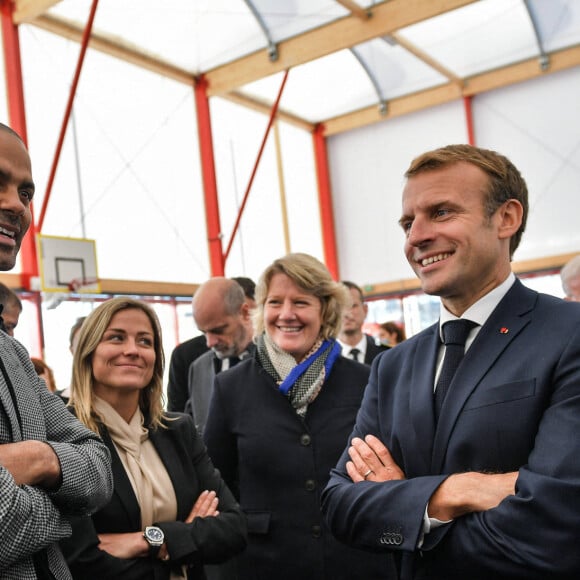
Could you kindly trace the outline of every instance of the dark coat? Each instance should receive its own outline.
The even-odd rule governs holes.
[[[189,397],[188,382],[189,372],[189,368],[193,361],[209,350],[207,346],[205,335],[201,335],[185,341],[177,346],[176,346],[171,355],[169,369],[167,393],[168,400],[167,407],[168,411],[181,412],[186,412],[186,407]]]
[[[177,521],[155,523],[163,530],[171,561],[167,564],[155,558],[118,559],[97,548],[97,533],[121,533],[141,531],[140,510],[130,482],[106,428],[102,430],[103,440],[111,452],[114,481],[114,493],[109,504],[89,518],[74,520],[72,537],[61,544],[74,577],[83,580],[121,579],[125,580],[150,579],[160,580],[169,578],[171,564],[190,564],[188,579],[204,578],[203,564],[223,562],[244,549],[246,532],[244,517],[231,493],[210,461],[203,443],[197,434],[191,416],[168,412],[167,429],[150,430],[150,438],[167,470],[174,487],[178,506]],[[190,524],[183,523],[200,493],[206,489],[218,491],[220,516],[205,518],[197,518]]]
[[[580,528],[580,320],[580,306],[534,292],[516,281],[480,330],[457,371],[435,427],[433,411],[433,385],[440,338],[437,324],[390,350],[375,362],[354,432],[355,437],[373,433],[386,444],[407,479],[382,483],[353,484],[345,471],[346,450],[323,495],[323,510],[334,533],[352,545],[396,550],[403,554],[403,578],[442,580],[456,579],[535,580],[579,578],[580,574],[580,552],[577,547]],[[415,549],[422,530],[425,507],[434,491],[448,475],[467,471],[500,472],[519,471],[515,495],[509,496],[494,509],[462,516],[426,535],[422,550]]]
[[[376,356],[377,356],[383,352],[387,351],[390,347],[383,345],[377,345],[373,337],[365,334],[367,344],[365,356],[364,363],[368,365],[371,365]]]
[[[248,517],[249,547],[238,559],[239,580],[344,580],[393,578],[390,557],[352,549],[338,543],[327,530],[320,513],[320,494],[328,479],[330,470],[335,464],[348,440],[369,374],[369,367],[339,356],[318,396],[309,406],[305,419],[298,416],[286,397],[280,393],[274,381],[254,358],[242,362],[234,368],[216,376],[214,392],[204,435],[210,455],[226,481],[239,496],[240,505]]]

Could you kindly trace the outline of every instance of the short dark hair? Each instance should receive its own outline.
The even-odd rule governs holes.
[[[347,289],[351,290],[356,290],[358,293],[360,297],[361,302],[364,302],[364,297],[362,289],[356,284],[353,282],[347,280],[343,280],[342,283]]]
[[[10,288],[4,284],[0,282],[0,304],[4,306],[12,304],[18,308],[21,313],[23,308],[23,307],[20,299],[16,293]]]
[[[517,200],[523,206],[522,222],[518,230],[510,239],[510,259],[519,245],[526,225],[529,208],[527,185],[520,172],[509,159],[497,152],[465,144],[457,144],[444,147],[427,152],[414,159],[405,174],[406,179],[421,173],[449,166],[461,162],[469,163],[476,166],[486,173],[489,180],[489,184],[484,202],[484,208],[489,219],[502,204],[511,199]]]
[[[246,297],[252,300],[255,300],[255,291],[256,285],[254,281],[247,277],[232,277],[231,279],[237,282],[242,288]]]

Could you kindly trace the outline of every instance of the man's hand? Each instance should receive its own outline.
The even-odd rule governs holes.
[[[114,533],[98,534],[99,542],[98,548],[117,558],[126,559],[142,557],[147,557],[149,554],[149,545],[143,536],[143,532],[133,532],[129,533]]]
[[[364,440],[358,438],[354,438],[349,449],[349,454],[351,461],[347,462],[346,467],[347,471],[353,482],[370,481],[378,482],[405,479],[405,475],[393,459],[387,447],[376,437],[372,435],[367,435]]]
[[[190,513],[184,523],[191,523],[197,517],[214,517],[220,514],[217,509],[219,501],[215,491],[204,490],[200,495],[196,501]]]
[[[28,440],[19,442],[4,444],[0,445],[0,464],[11,473],[17,485],[25,485],[36,486],[48,489],[56,489],[61,483],[61,471],[59,459],[51,446],[44,442],[35,440]]]
[[[428,516],[444,521],[448,521],[469,513],[484,511],[497,507],[506,497],[515,494],[515,485],[519,472],[511,472],[503,474],[486,474],[475,472],[468,472],[452,475],[441,484],[430,498],[428,506]]]

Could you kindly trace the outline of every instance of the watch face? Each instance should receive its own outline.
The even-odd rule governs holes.
[[[164,535],[161,529],[154,527],[146,527],[146,537],[151,541],[157,543],[162,543],[164,539]]]

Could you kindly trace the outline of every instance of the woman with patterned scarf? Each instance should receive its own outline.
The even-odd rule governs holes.
[[[255,356],[216,376],[212,401],[204,435],[210,456],[247,516],[249,537],[247,550],[237,558],[238,580],[339,580],[395,578],[394,568],[389,556],[360,551],[340,544],[331,536],[320,514],[320,495],[334,466],[348,441],[369,375],[369,367],[343,357],[335,339],[340,329],[342,309],[349,299],[345,287],[333,280],[322,262],[306,254],[290,254],[273,262],[262,275],[256,289],[257,306],[254,315],[256,350]]]

